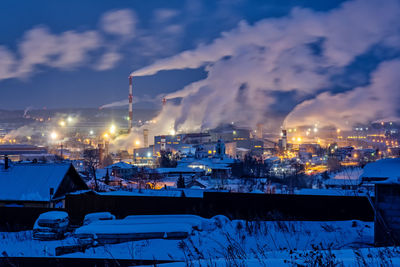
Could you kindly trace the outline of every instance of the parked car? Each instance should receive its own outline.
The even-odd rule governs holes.
[[[116,217],[109,212],[98,212],[94,213],[91,213],[86,215],[83,222],[83,225],[87,225],[93,222],[98,221],[111,220],[115,220]]]
[[[36,221],[33,228],[33,238],[41,240],[49,240],[60,239],[64,238],[64,234],[67,232],[69,221],[68,213],[61,211],[52,211],[41,214]]]

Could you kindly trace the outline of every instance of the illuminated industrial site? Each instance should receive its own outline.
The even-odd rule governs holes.
[[[22,0],[19,5],[0,2],[0,156],[0,266],[182,266],[400,266],[400,105],[400,0],[271,1],[122,1],[97,1],[95,5],[75,0],[55,3],[45,0],[37,4]]]

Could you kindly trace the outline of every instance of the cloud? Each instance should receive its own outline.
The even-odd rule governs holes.
[[[174,56],[157,61],[150,65],[133,72],[135,76],[152,75],[162,70],[167,70],[206,67],[207,78],[190,85],[166,97],[171,98],[178,96],[183,97],[182,102],[172,110],[166,108],[159,116],[164,116],[163,112],[174,112],[169,114],[173,121],[173,126],[178,130],[208,128],[215,127],[223,123],[233,122],[253,128],[257,123],[267,124],[275,114],[273,108],[279,99],[275,94],[289,93],[293,94],[295,103],[300,103],[306,98],[312,98],[335,87],[334,76],[344,72],[345,68],[357,58],[376,46],[399,50],[400,25],[396,22],[400,14],[400,2],[393,0],[385,1],[384,5],[379,0],[355,1],[346,2],[337,8],[324,12],[319,12],[303,8],[293,8],[286,17],[263,19],[251,25],[242,21],[238,27],[230,31],[222,33],[220,37],[206,45],[200,45],[196,49],[185,51]],[[367,110],[372,117],[379,115]],[[168,129],[172,125],[166,124],[164,128]],[[286,107],[288,112],[293,107]],[[331,94],[327,92],[320,97]],[[362,97],[359,101],[368,100]],[[394,114],[393,109],[390,114]]]
[[[41,65],[59,68],[72,68],[77,66],[86,61],[88,53],[97,49],[101,46],[101,39],[97,32],[93,31],[82,32],[68,31],[58,35],[52,34],[47,27],[40,26],[28,31],[24,36],[22,41],[19,45],[19,51],[21,59],[16,70],[15,76],[19,77],[24,76],[34,71],[36,66]]]
[[[95,65],[95,69],[101,71],[107,70],[113,68],[117,62],[121,59],[121,55],[119,53],[112,51],[104,53],[98,63]]]
[[[6,47],[2,46],[0,46],[0,80],[4,79],[11,78],[14,76],[14,69],[16,64],[16,60],[14,56]]]
[[[154,16],[155,20],[159,21],[160,22],[164,22],[171,19],[175,17],[179,14],[179,11],[175,9],[172,9],[163,8],[159,9],[156,9],[154,12]]]
[[[126,9],[119,9],[121,10],[116,10],[108,12],[103,15],[101,19],[101,27],[104,32],[111,34],[122,36],[128,38],[134,37],[135,33],[135,28],[137,21],[136,15],[132,10]]]
[[[120,36],[120,41],[115,41],[111,43],[104,37],[104,33],[98,30],[93,30],[79,31],[71,30],[59,33],[54,33],[46,26],[37,26],[25,32],[21,40],[17,45],[17,51],[13,52],[4,46],[0,46],[0,80],[12,78],[25,78],[31,75],[37,71],[43,66],[61,69],[73,69],[92,62],[93,69],[101,71],[113,68],[119,61],[122,56],[118,53],[118,49],[124,44],[126,39],[134,36],[135,31],[136,17],[133,11],[124,9],[107,12],[101,19],[101,26],[104,32]],[[94,59],[93,54],[101,60],[93,64]]]

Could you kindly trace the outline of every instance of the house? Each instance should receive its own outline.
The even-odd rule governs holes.
[[[357,179],[340,179],[333,178],[326,180],[324,183],[327,189],[335,189],[352,190],[356,190],[359,186],[359,180]]]
[[[5,145],[0,145],[0,155],[6,155],[13,160],[17,161],[22,160],[21,157],[23,155],[28,155],[26,154],[33,155],[31,154],[41,155],[45,155],[47,154],[47,150],[43,147],[39,147],[31,145],[21,144],[13,144],[7,145],[9,144]],[[42,156],[38,156],[39,159]]]
[[[89,189],[81,178],[71,163],[15,163],[17,164],[3,163],[0,168],[0,206],[58,207],[63,207],[64,203],[63,199],[67,193],[76,191]]]
[[[132,179],[137,172],[138,172],[138,168],[135,166],[121,161],[121,162],[116,163],[105,167],[106,171],[108,169],[110,177],[111,176],[113,176],[124,179]]]
[[[384,158],[386,159],[381,159],[375,162],[370,163],[365,166],[361,175],[360,176],[362,183],[371,183],[383,181],[387,180],[389,178],[396,177],[400,177],[400,158]]]

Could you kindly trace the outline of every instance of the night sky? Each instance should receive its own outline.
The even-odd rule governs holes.
[[[16,0],[0,2],[0,109],[23,109],[29,106],[34,108],[81,107],[96,107],[126,98],[129,74],[160,59],[169,57],[185,50],[195,49],[199,44],[209,44],[223,32],[233,30],[240,21],[245,21],[251,25],[262,19],[286,17],[294,6],[298,6],[324,12],[339,6],[342,1],[243,1],[239,0],[233,1],[125,1],[121,0],[107,1],[80,1],[76,0],[62,1],[29,1]],[[188,84],[206,77],[203,67],[192,70],[182,70],[162,71],[155,75],[135,78],[135,95],[148,99],[164,93],[168,93],[181,89]],[[135,107],[154,107],[157,102],[139,101]],[[366,59],[367,63],[374,65],[373,60]],[[368,74],[368,66],[362,65]],[[123,11],[112,17],[112,13]],[[115,23],[115,16],[120,20]]]

